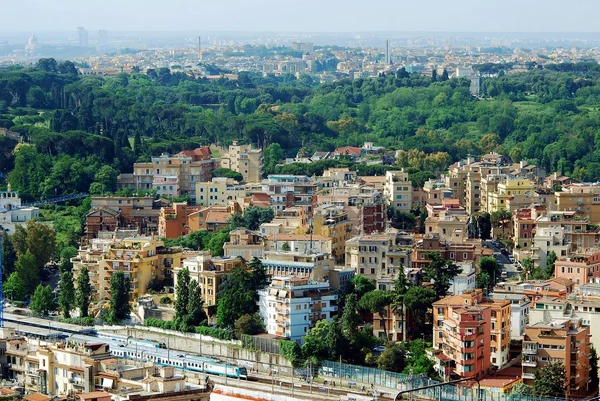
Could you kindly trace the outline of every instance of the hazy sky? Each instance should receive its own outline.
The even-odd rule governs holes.
[[[0,31],[70,31],[81,25],[90,30],[106,29],[114,31],[149,30],[232,31],[285,31],[328,32],[357,31],[527,32],[600,32],[597,20],[600,13],[600,1],[596,0],[209,0],[0,0],[0,13],[3,17]]]

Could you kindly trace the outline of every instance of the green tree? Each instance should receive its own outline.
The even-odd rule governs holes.
[[[521,265],[523,269],[521,275],[524,276],[524,279],[530,279],[530,277],[534,272],[535,268],[534,264],[533,259],[532,259],[528,257],[521,261]]]
[[[16,264],[16,271],[21,279],[25,287],[28,294],[31,294],[40,282],[40,275],[36,260],[33,254],[27,249],[26,253],[18,257]]]
[[[345,304],[344,309],[342,314],[341,323],[342,334],[350,343],[355,344],[357,341],[357,336],[356,329],[360,323],[358,317],[356,313],[358,309],[358,298],[356,294],[348,294],[345,299]]]
[[[590,346],[590,361],[589,388],[592,393],[597,394],[599,389],[599,385],[600,381],[599,382],[598,367],[598,357],[597,352],[594,346]]]
[[[3,275],[2,279],[5,280],[14,272],[17,260],[17,254],[12,242],[8,234],[5,231],[2,236],[2,271]]]
[[[373,290],[363,295],[360,299],[358,303],[358,309],[362,310],[366,310],[374,314],[378,314],[382,321],[386,318],[387,314],[387,308],[392,304],[393,300],[393,294],[391,291],[377,290]],[[383,325],[384,330],[384,334],[386,339],[388,338],[387,334],[386,325]]]
[[[461,273],[462,269],[452,262],[453,261],[443,259],[439,252],[427,252],[424,257],[431,261],[424,269],[424,279],[433,281],[433,288],[437,295],[437,298],[440,299],[446,295],[450,286],[450,282],[458,275]]]
[[[521,382],[516,384],[516,385],[512,387],[511,394],[520,395],[534,395],[533,391],[533,387],[532,387]]]
[[[376,289],[375,281],[368,278],[359,274],[353,277],[348,283],[348,288],[346,292],[348,293],[352,293],[356,294],[358,299],[359,299],[365,294]]]
[[[126,277],[123,271],[117,270],[112,274],[110,282],[110,292],[111,292],[109,304],[109,309],[106,317],[106,321],[111,324],[115,324],[125,319],[129,318],[130,312],[129,298],[130,286],[130,279]]]
[[[560,362],[553,362],[544,366],[540,369],[536,370],[533,389],[534,394],[539,397],[551,397],[564,398],[568,383],[565,366]]]
[[[27,223],[27,238],[26,240],[27,248],[35,258],[37,267],[38,276],[42,269],[51,259],[55,253],[56,245],[56,235],[52,228],[45,224],[31,221]]]
[[[99,169],[94,178],[97,183],[101,185],[102,193],[111,192],[115,192],[117,185],[117,180],[118,172],[112,167],[108,165],[104,165]]]
[[[81,269],[77,278],[77,285],[75,295],[75,304],[79,310],[79,317],[84,318],[88,317],[89,309],[92,293],[92,287],[90,281],[88,268],[84,266]]]
[[[27,232],[22,225],[17,225],[14,232],[11,237],[11,241],[18,256],[25,254],[27,250]]]
[[[403,372],[406,366],[406,354],[404,350],[400,344],[394,344],[387,347],[377,359],[377,367],[380,369],[399,373]]]
[[[304,342],[302,346],[302,353],[307,357],[318,358],[316,359],[325,360],[330,358],[330,352],[329,345],[326,340],[331,328],[331,323],[326,320],[319,320],[307,333],[304,337]]]
[[[59,286],[59,290],[58,303],[63,315],[67,319],[71,317],[70,313],[75,303],[75,289],[73,281],[73,275],[71,271],[62,271]]]
[[[393,311],[401,315],[402,321],[402,328],[403,334],[402,339],[406,341],[407,336],[406,329],[406,315],[405,296],[407,292],[410,285],[406,277],[404,270],[402,266],[397,269],[399,270],[397,279],[395,281],[394,285],[394,289],[392,293],[393,298],[392,307]]]
[[[25,284],[20,276],[17,272],[13,272],[6,281],[3,285],[3,290],[6,298],[12,301],[22,301],[26,297],[28,292]]]
[[[472,223],[474,223],[476,231],[475,236],[485,240],[486,239],[490,239],[491,235],[491,217],[489,213],[485,212],[476,212],[471,217]]]
[[[55,310],[56,306],[53,299],[53,295],[52,288],[48,285],[44,286],[39,284],[36,288],[31,298],[30,308],[32,312],[36,315],[41,316],[47,316],[50,312]]]
[[[263,154],[263,169],[265,174],[270,174],[275,172],[276,165],[285,157],[285,153],[283,149],[279,143],[273,143],[266,147]]]
[[[259,334],[265,331],[263,320],[257,312],[251,315],[247,314],[242,315],[235,321],[234,328],[237,338],[241,338],[242,334],[253,335]]]
[[[557,254],[553,251],[551,251],[547,257],[545,273],[546,273],[547,278],[550,278],[554,276],[555,272],[555,265],[557,258]]]
[[[245,227],[249,229],[254,231],[258,229],[261,224],[271,222],[274,217],[274,211],[271,207],[265,208],[253,206],[247,208],[244,214]]]
[[[480,258],[479,263],[478,283],[484,284],[483,281],[483,277],[488,277],[484,287],[477,287],[490,290],[492,286],[496,284],[497,280],[500,278],[502,269],[496,258],[487,256],[485,256]],[[480,279],[479,276],[484,276]],[[485,273],[485,275],[482,274]]]
[[[223,280],[219,288],[219,292],[217,308],[217,323],[220,327],[232,329],[235,325],[235,321],[244,314],[253,314],[257,311],[257,307],[256,303],[258,299],[256,290],[252,285],[254,281],[251,273],[247,272],[244,268],[236,267]]]
[[[477,274],[476,281],[476,288],[482,289],[484,290],[488,290],[491,284],[492,280],[492,279],[486,271],[481,271]]]
[[[206,314],[204,310],[204,304],[202,299],[202,295],[200,286],[196,280],[192,279],[190,282],[188,289],[188,307],[187,305],[188,314],[186,319],[186,325],[191,328],[199,325],[203,321],[207,318]]]
[[[512,217],[512,213],[507,209],[498,209],[500,210],[493,211],[490,216],[490,219],[493,226],[498,228],[502,228],[502,233],[503,235],[506,225],[509,225]]]
[[[439,380],[439,376],[435,368],[434,362],[429,358],[426,351],[428,347],[431,347],[431,343],[427,343],[421,339],[416,339],[409,342],[405,370],[401,373],[408,374],[412,373],[416,375],[421,374],[426,374],[430,379]]]
[[[426,326],[427,321],[426,320],[428,310],[432,308],[433,303],[438,299],[436,292],[431,288],[419,286],[410,286],[408,289],[404,297],[404,301],[406,306],[406,310],[409,310],[413,319],[414,325],[414,329],[411,330],[411,333],[414,338],[418,338],[427,331]]]
[[[178,272],[177,276],[177,280],[175,288],[175,300],[174,304],[175,314],[174,323],[175,321],[176,326],[180,326],[185,320],[188,315],[189,295],[188,289],[191,281],[191,277],[188,269],[184,268]]]
[[[259,290],[264,288],[270,282],[267,272],[266,268],[260,259],[254,257],[248,266],[251,270],[252,281],[251,283],[253,291]]]

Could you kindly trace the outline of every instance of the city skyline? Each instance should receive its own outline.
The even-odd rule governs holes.
[[[567,3],[556,0],[520,2],[515,0],[480,2],[476,0],[460,0],[449,5],[441,0],[430,0],[427,7],[413,5],[384,0],[375,7],[365,8],[354,0],[342,4],[317,2],[316,0],[285,0],[277,2],[273,0],[260,0],[251,4],[237,0],[233,0],[227,8],[214,4],[202,4],[189,0],[172,0],[167,8],[154,1],[131,0],[127,2],[106,0],[103,8],[87,8],[71,0],[66,0],[59,3],[48,3],[37,0],[27,0],[4,5],[5,15],[10,15],[0,32],[14,31],[68,31],[80,25],[91,31],[102,29],[113,31],[179,31],[183,30],[249,32],[471,32],[509,33],[520,32],[550,32],[554,33],[591,32],[598,31],[594,16],[600,9],[600,5],[583,0],[575,0]]]

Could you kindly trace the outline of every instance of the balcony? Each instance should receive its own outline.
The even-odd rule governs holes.
[[[522,366],[527,367],[537,367],[537,362],[535,361],[531,361],[523,360],[521,363]]]
[[[522,378],[525,379],[534,380],[535,378],[535,374],[533,373],[525,373],[525,371],[522,375]]]

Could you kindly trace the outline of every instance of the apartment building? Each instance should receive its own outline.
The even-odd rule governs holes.
[[[216,177],[209,182],[200,182],[196,183],[196,205],[201,206],[227,206],[238,199],[243,198],[247,195],[246,187],[240,184],[232,178]]]
[[[209,147],[203,147],[190,151],[184,151],[172,156],[166,153],[151,158],[151,162],[141,163],[134,163],[133,174],[120,174],[117,182],[119,189],[141,189],[146,190],[155,189],[159,195],[180,196],[188,196],[194,201],[196,197],[196,183],[209,181],[213,178],[210,173],[220,166],[220,162],[216,159],[211,158],[211,153]]]
[[[596,249],[592,249],[581,253],[575,253],[571,254],[567,257],[562,257],[556,260],[555,265],[555,277],[560,278],[564,278],[572,280],[577,285],[583,285],[592,282],[600,282],[600,250]]]
[[[202,208],[189,214],[187,219],[187,223],[190,232],[205,230],[212,232],[218,231],[230,225],[230,220],[235,210],[229,207],[221,206],[211,206]]]
[[[190,256],[183,259],[182,263],[175,268],[175,277],[174,282],[177,282],[177,277],[183,269],[187,269],[190,274],[190,278],[198,282],[201,289],[203,302],[206,308],[212,307],[216,307],[218,298],[217,297],[219,289],[224,277],[230,273],[235,267],[244,267],[243,261],[238,257],[215,257],[211,256],[210,252],[200,252],[199,254]]]
[[[409,180],[408,173],[402,170],[400,171],[387,171],[385,177],[385,182],[383,190],[384,197],[387,205],[403,212],[409,212],[412,207],[412,193],[413,195],[412,182]]]
[[[312,225],[312,231],[315,235],[319,235],[332,239],[331,251],[332,255],[336,262],[343,262],[345,255],[345,245],[347,240],[351,238],[353,226],[346,211],[344,211],[343,207],[330,205],[323,205],[315,208],[313,212]]]
[[[536,225],[536,220],[539,212],[534,208],[527,208],[517,211],[513,218],[513,239],[515,246],[514,253],[518,254],[517,259],[520,260],[530,257],[535,261],[539,260],[539,256],[537,253],[533,253],[531,248],[534,241],[534,236]]]
[[[89,246],[81,246],[76,257],[72,258],[74,278],[76,280],[82,267],[87,267],[89,271],[90,281],[94,289],[92,296],[96,307],[107,303],[110,298],[110,280],[114,272],[119,270],[124,272],[125,276],[131,280],[130,302],[134,301],[147,292],[148,284],[153,280],[163,280],[172,278],[172,267],[180,265],[181,259],[183,253],[181,248],[165,248],[163,241],[150,237],[140,237],[121,239],[93,239]]]
[[[449,378],[452,372],[462,377],[481,377],[490,373],[492,368],[491,355],[491,317],[492,308],[488,305],[480,305],[484,298],[480,289],[475,292],[452,296],[441,299],[433,304],[433,346],[437,351],[434,355],[437,360],[438,372],[442,378]]]
[[[6,355],[9,366],[8,371],[8,378],[23,384],[26,392],[31,393],[51,394],[61,396],[93,391],[96,387],[107,383],[102,383],[104,377],[109,377],[102,370],[101,363],[111,359],[108,345],[100,342],[81,345],[68,343],[61,343],[41,345],[31,343],[23,337],[14,337],[7,341]],[[116,380],[110,380],[109,389],[117,385]]]
[[[274,276],[269,287],[258,291],[259,297],[259,312],[265,323],[266,329],[269,334],[287,338],[293,341],[302,340],[308,331],[312,327],[320,320],[331,321],[333,315],[337,313],[337,295],[330,292],[329,282],[316,282],[306,278],[287,276]]]
[[[309,234],[271,234],[266,237],[265,246],[265,250],[270,251],[291,251],[301,253],[323,253],[332,254],[332,238],[319,235]]]
[[[568,397],[584,394],[587,390],[587,384],[589,379],[590,337],[590,328],[582,325],[581,319],[559,318],[541,322],[527,326],[524,333],[522,347],[523,359],[521,363],[522,367],[522,379],[524,384],[534,385],[535,372],[550,363],[559,362],[566,368],[567,388],[566,393]]]
[[[272,223],[264,223],[267,225],[271,224],[279,226],[279,231],[276,233],[300,234],[309,232],[309,216],[306,209],[302,207],[290,207],[283,210],[276,211],[275,216],[271,222]],[[261,229],[262,231],[262,224]]]
[[[533,258],[536,266],[546,266],[549,255],[553,252],[560,258],[566,257],[570,250],[570,246],[566,243],[565,236],[565,228],[559,225],[554,224],[545,216],[541,216],[536,219],[536,226],[533,243],[532,242],[531,251],[538,256]]]
[[[351,239],[346,242],[346,267],[354,269],[356,273],[376,281],[379,286],[391,285],[398,275],[398,268],[410,267],[409,261],[410,247],[396,244],[396,239],[398,234],[397,230],[391,229],[384,233],[376,234],[360,235]]]
[[[323,172],[322,176],[317,178],[317,185],[321,188],[341,187],[346,185],[357,180],[357,175],[355,171],[351,171],[347,168],[329,168]]]
[[[507,208],[507,201],[512,197],[519,195],[533,195],[536,186],[528,179],[514,177],[510,177],[497,184],[497,187],[495,191],[487,193],[487,206],[486,211],[489,213]]]
[[[250,260],[255,257],[262,258],[264,257],[265,245],[265,237],[256,232],[243,228],[238,229],[230,232],[230,241],[224,244],[223,248],[225,257],[234,257],[238,258],[241,257],[245,260]]]
[[[262,191],[270,197],[271,206],[274,210],[279,211],[292,207],[300,207],[305,208],[307,212],[311,212],[315,199],[315,195],[317,190],[317,186],[308,176],[282,175],[269,175],[266,180],[262,180]]]
[[[440,239],[444,241],[461,243],[468,238],[468,226],[469,216],[462,207],[443,207],[443,205],[437,205],[438,207],[431,211],[425,221],[425,233],[435,233],[439,234]],[[430,208],[428,204],[428,211]],[[456,200],[448,200],[452,201]]]
[[[267,274],[273,276],[292,276],[302,278],[307,278],[317,282],[326,281],[329,275],[329,271],[333,270],[334,262],[329,253],[305,253],[290,251],[265,251],[264,256],[261,260],[267,271]]]
[[[578,215],[583,216],[588,218],[590,223],[596,224],[600,223],[600,183],[573,183],[563,187],[562,190],[555,193],[555,208],[552,210],[563,211],[575,211]]]
[[[529,324],[529,313],[531,306],[531,302],[529,298],[523,294],[503,293],[493,292],[491,295],[492,299],[497,300],[508,300],[511,304],[511,317],[510,338],[516,340],[521,340],[523,334],[526,326]]]
[[[170,206],[161,208],[159,217],[158,234],[160,237],[169,238],[177,238],[181,236],[189,234],[191,231],[188,222],[189,215],[198,211],[201,208],[188,206],[187,203],[174,203]]]
[[[438,179],[434,180],[430,179],[425,182],[423,187],[424,195],[424,203],[431,205],[440,205],[444,199],[449,199],[453,197],[453,193],[452,189],[448,188],[444,180],[442,179]]]
[[[431,234],[427,234],[421,239],[416,241],[411,255],[412,261],[412,266],[419,269],[429,265],[430,260],[426,258],[426,254],[430,252],[439,252],[443,259],[454,261],[455,263],[462,262],[472,262],[477,264],[482,254],[481,246],[474,242],[453,243],[441,240],[438,234],[435,233]]]
[[[0,225],[6,230],[11,233],[14,233],[17,225],[22,225],[31,220],[39,216],[39,207],[23,207],[17,192],[8,190],[10,191],[0,191]]]
[[[221,163],[221,167],[230,169],[239,173],[242,174],[244,182],[249,183],[256,183],[261,182],[262,178],[263,153],[262,149],[253,149],[251,145],[242,145],[237,142],[239,141],[234,141],[229,147],[228,152],[222,155]]]

